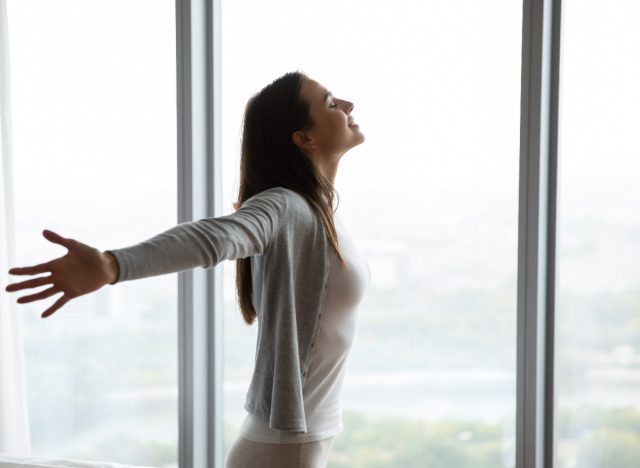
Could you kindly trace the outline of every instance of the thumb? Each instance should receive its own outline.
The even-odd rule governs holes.
[[[48,240],[52,242],[63,246],[67,248],[70,248],[72,241],[71,239],[67,239],[52,231],[45,229],[42,233],[44,237]]]

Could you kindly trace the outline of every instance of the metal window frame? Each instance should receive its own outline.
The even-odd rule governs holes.
[[[554,325],[556,278],[555,269],[557,170],[558,105],[562,4],[561,0],[523,0],[518,249],[516,425],[516,468],[552,468],[555,460],[554,413],[555,394],[554,377]],[[220,0],[176,0],[178,147],[178,223],[218,215],[221,211],[220,104]],[[179,468],[222,467],[222,378],[222,289],[220,269],[184,271],[178,275],[179,413]]]
[[[556,289],[556,224],[558,145],[558,105],[560,69],[562,0],[523,0],[520,161],[517,319],[516,443],[516,468],[553,468],[556,453],[555,436],[555,394],[554,373]]]
[[[177,120],[178,223],[220,215],[221,209],[220,107],[220,0],[176,0]],[[211,269],[196,269],[178,273],[178,411],[179,429],[178,458],[180,468],[221,467],[223,438],[222,411],[223,348],[222,343],[222,272],[218,267]]]

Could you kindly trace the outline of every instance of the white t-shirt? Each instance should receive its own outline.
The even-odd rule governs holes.
[[[256,442],[279,443],[310,442],[334,436],[343,430],[342,417],[341,393],[347,356],[353,342],[357,324],[357,307],[371,283],[371,271],[362,253],[352,241],[337,212],[333,216],[342,256],[350,270],[345,270],[340,266],[333,248],[329,249],[331,267],[326,307],[315,348],[312,352],[308,375],[303,388],[303,394],[307,433],[300,434],[270,428],[269,423],[247,413],[240,429],[240,436]]]

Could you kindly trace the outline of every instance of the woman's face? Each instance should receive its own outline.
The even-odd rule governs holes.
[[[345,152],[364,141],[364,136],[351,116],[354,106],[351,102],[334,97],[329,91],[317,82],[311,79],[304,79],[301,85],[300,96],[309,103],[309,111],[312,124],[312,129],[302,131],[305,144],[304,149],[319,156],[332,157],[341,157]]]

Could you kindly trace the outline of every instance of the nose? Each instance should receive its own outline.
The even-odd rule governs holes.
[[[342,100],[343,108],[343,110],[344,108],[346,113],[351,113],[354,107],[354,105],[352,102],[344,100]]]

